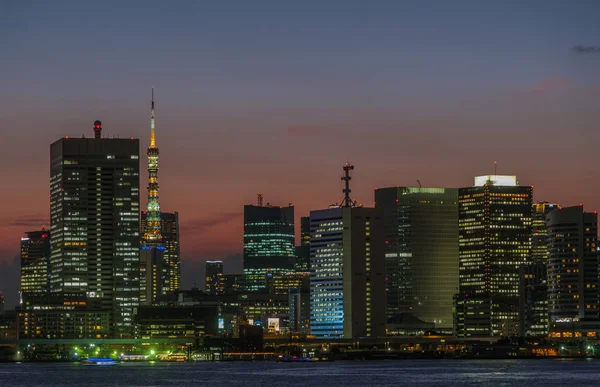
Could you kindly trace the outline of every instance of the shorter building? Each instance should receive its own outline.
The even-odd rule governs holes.
[[[50,247],[50,232],[42,228],[43,230],[27,232],[25,237],[21,238],[21,267],[20,288],[22,293],[44,294],[49,292],[50,286],[50,272],[49,274],[51,248]]]
[[[255,324],[259,324],[265,327],[269,327],[269,321],[273,322],[277,320],[278,328],[273,327],[273,331],[281,332],[285,330],[289,327],[289,295],[278,295],[266,293],[251,292],[238,295],[238,298],[242,313],[246,320],[250,323]]]
[[[141,339],[160,339],[175,338],[179,339],[186,338],[190,339],[190,343],[197,345],[200,338],[205,336],[216,335],[218,334],[219,307],[215,306],[143,306],[139,308],[136,318],[138,334]]]
[[[390,336],[424,336],[433,331],[435,327],[435,323],[426,322],[415,317],[411,313],[405,312],[407,313],[399,313],[388,319],[387,324],[387,334]]]
[[[520,280],[519,285],[519,333],[521,337],[532,336],[546,336],[548,333],[548,302],[547,295],[546,266],[545,262],[522,265],[519,269],[519,276]]]
[[[18,338],[47,339],[101,339],[109,337],[110,329],[110,311],[101,309],[88,305],[85,295],[79,294],[63,294],[60,293],[42,296],[25,296],[22,305],[17,308],[17,322]]]
[[[17,318],[15,311],[11,311],[9,312],[0,312],[0,340],[8,340],[17,339],[18,335],[17,324]]]
[[[289,329],[291,332],[301,334],[301,335],[310,334],[310,293],[309,289],[303,288],[296,288],[294,289],[290,289],[289,298]]]
[[[597,337],[600,332],[599,309],[599,289],[597,239],[597,213],[585,212],[582,205],[571,207],[566,207],[547,213],[546,222],[548,230],[548,253],[547,266],[550,336],[554,338],[562,338]]]
[[[223,275],[223,261],[207,261],[205,265],[205,293],[216,295],[217,294],[222,294],[223,290],[221,288],[221,282],[220,280]]]
[[[141,264],[140,277],[140,305],[152,305],[156,303],[159,298],[168,292],[168,288],[165,287],[165,278],[164,246],[157,244],[152,245],[142,245],[140,252],[140,260]]]
[[[242,291],[243,287],[243,275],[239,274],[225,274],[219,277],[219,284],[218,288],[219,292],[218,294],[227,295],[236,294]]]
[[[303,272],[284,272],[282,273],[274,273],[267,278],[267,291],[272,294],[288,295],[291,289],[302,288],[309,289],[310,273]]]

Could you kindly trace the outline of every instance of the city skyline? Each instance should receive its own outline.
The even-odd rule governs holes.
[[[534,201],[552,201],[568,206],[583,202],[589,210],[600,208],[600,183],[594,182],[595,128],[600,118],[594,103],[600,95],[599,55],[576,53],[574,45],[595,45],[593,2],[567,11],[557,2],[548,2],[544,9],[527,6],[486,10],[462,1],[453,12],[470,8],[484,23],[500,13],[500,19],[516,25],[503,35],[484,28],[478,37],[468,37],[468,28],[456,30],[459,20],[448,21],[438,16],[419,27],[428,13],[409,7],[404,11],[416,21],[403,24],[382,15],[399,9],[391,3],[372,8],[373,17],[383,18],[379,26],[360,17],[361,6],[352,2],[334,18],[333,7],[326,6],[321,14],[312,16],[291,6],[260,6],[270,11],[262,16],[251,13],[240,28],[219,39],[219,34],[236,23],[235,18],[221,28],[210,22],[205,28],[193,27],[193,17],[201,11],[188,3],[169,17],[154,12],[123,9],[123,15],[113,15],[101,6],[67,7],[63,5],[30,7],[13,5],[5,7],[0,32],[10,31],[6,52],[16,60],[0,65],[0,79],[6,87],[0,93],[0,128],[6,148],[0,168],[4,181],[0,222],[0,266],[6,268],[19,253],[19,242],[26,232],[49,226],[49,144],[65,136],[92,137],[91,122],[102,120],[105,135],[140,138],[140,152],[148,146],[147,93],[152,84],[157,88],[161,151],[161,203],[164,211],[181,213],[182,265],[202,267],[206,260],[223,259],[227,271],[241,271],[243,205],[254,203],[258,191],[273,205],[295,204],[297,238],[301,216],[342,199],[339,165],[348,160],[357,165],[352,195],[368,207],[373,200],[373,188],[398,185],[415,186],[417,178],[427,187],[469,187],[473,176],[493,173],[493,161],[498,161],[498,174],[518,175],[523,185],[534,185]],[[100,19],[112,20],[117,28],[83,29],[91,10]],[[147,51],[177,54],[179,59],[149,64]],[[216,39],[199,40],[200,50],[213,48],[214,58],[187,48],[203,32]],[[149,24],[157,27],[118,43],[115,37]],[[87,48],[86,37],[95,43],[68,65],[64,51]],[[6,288],[5,270],[0,271],[0,289],[10,303],[12,287]],[[31,22],[32,33],[19,32],[15,27],[25,20]],[[223,15],[226,10],[214,5],[202,14]],[[240,50],[239,37],[245,31],[250,47]],[[202,279],[200,270],[195,278],[184,278],[184,288]],[[447,62],[441,77],[435,63],[442,57]],[[141,72],[130,79],[124,78],[143,63]],[[181,29],[173,28],[176,18],[184,18]],[[436,42],[445,28],[454,32]],[[69,35],[70,30],[83,28],[79,37]],[[115,49],[124,62],[109,58]],[[50,64],[31,58],[54,57]],[[134,17],[130,27],[124,20]],[[36,32],[44,37],[35,42]],[[34,23],[43,17],[48,23]],[[306,11],[317,7],[308,3]]]

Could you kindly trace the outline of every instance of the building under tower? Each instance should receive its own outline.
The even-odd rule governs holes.
[[[310,211],[310,332],[318,338],[348,338],[385,336],[386,327],[385,309],[386,301],[384,273],[385,269],[383,227],[383,215],[381,209],[371,208],[364,208],[351,199],[349,183],[351,178],[350,171],[355,168],[347,162],[344,166],[345,175],[341,179],[345,181],[344,197],[343,204],[326,209]]]
[[[50,148],[51,165],[50,170],[50,236],[52,248],[50,263],[50,289],[52,293],[85,298],[88,304],[109,311],[110,336],[117,338],[130,337],[133,333],[133,314],[139,303],[139,250],[140,246],[139,225],[139,139],[101,138],[102,123],[98,120],[94,125],[94,138],[63,138],[53,143]]]

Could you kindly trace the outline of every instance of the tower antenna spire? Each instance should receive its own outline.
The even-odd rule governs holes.
[[[350,181],[352,178],[350,175],[350,171],[354,170],[354,166],[347,162],[343,165],[344,175],[341,180],[345,182],[345,187],[343,190],[344,196],[343,200],[339,207],[356,207],[356,202],[351,199],[350,195],[351,191],[350,186]]]
[[[158,243],[162,240],[161,229],[161,214],[159,200],[159,185],[157,176],[159,168],[159,150],[156,145],[155,122],[154,87],[152,87],[151,112],[151,124],[150,143],[147,150],[148,162],[148,187],[147,185],[148,192],[147,211],[146,226],[144,236],[144,241],[149,244]]]

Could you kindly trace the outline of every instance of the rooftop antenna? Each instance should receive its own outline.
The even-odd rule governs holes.
[[[263,206],[263,195],[262,193],[258,193],[257,198],[258,202],[258,206],[261,207]]]
[[[494,161],[494,175],[497,175],[497,163],[498,162]]]
[[[420,180],[416,180],[419,186],[419,188],[423,188],[422,187]]]
[[[350,186],[350,179],[351,181],[350,171],[354,170],[354,166],[347,162],[343,165],[344,175],[341,180],[345,182],[345,187],[343,190],[344,196],[343,200],[339,207],[353,207],[357,204],[351,199],[350,195],[351,191]]]
[[[97,120],[94,123],[94,129],[93,127],[94,133],[94,138],[97,139],[101,139],[102,125],[101,121]]]

